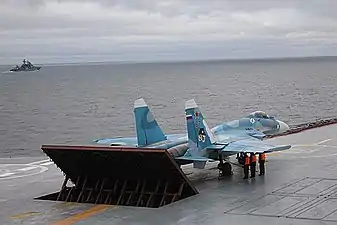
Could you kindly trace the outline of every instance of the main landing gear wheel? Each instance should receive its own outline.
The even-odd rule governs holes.
[[[222,156],[221,152],[219,155],[219,162],[218,167],[217,167],[219,171],[219,175],[218,178],[219,180],[226,176],[234,175],[233,174],[231,164],[228,162],[224,162]]]
[[[231,164],[228,162],[224,162],[226,163],[220,163],[218,164],[219,174],[218,178],[219,180],[223,178],[223,177],[227,177],[233,175],[232,168]]]
[[[228,162],[224,162],[226,163],[219,163],[218,166],[219,171],[219,175],[218,179],[220,179],[224,177],[233,175],[232,168],[231,164]]]

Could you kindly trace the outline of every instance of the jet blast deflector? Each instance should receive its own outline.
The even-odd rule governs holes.
[[[117,147],[85,146],[75,146],[43,145],[41,148],[46,155],[61,169],[65,176],[65,179],[59,192],[43,196],[36,199],[86,203],[120,205],[157,208],[183,199],[197,194],[198,192],[193,186],[183,172],[165,149]],[[73,184],[73,186],[67,186],[69,179]]]

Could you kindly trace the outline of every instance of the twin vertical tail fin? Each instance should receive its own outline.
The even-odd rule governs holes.
[[[189,148],[185,155],[180,158],[188,160],[194,160],[194,168],[204,168],[206,161],[211,161],[207,156],[206,147],[214,143],[215,143],[215,139],[214,135],[208,126],[205,120],[194,99],[186,101],[185,106],[186,121],[187,125],[188,140],[188,144]]]
[[[135,120],[136,130],[137,136],[138,146],[145,146],[153,144],[162,141],[166,140],[166,137],[153,116],[153,115],[143,98],[139,98],[141,99],[137,99],[134,103],[134,110]]]
[[[195,150],[200,151],[204,149],[208,146],[214,143],[215,143],[215,139],[214,135],[211,130],[208,126],[199,108],[193,98],[190,100],[186,101],[185,106],[186,119],[187,123],[187,128],[189,143],[191,148],[195,148]]]

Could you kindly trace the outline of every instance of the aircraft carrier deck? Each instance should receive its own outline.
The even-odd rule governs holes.
[[[59,191],[64,178],[62,172],[47,158],[12,158],[0,159],[0,207],[0,224],[56,224],[60,225],[71,224],[83,225],[88,224],[156,224],[271,224],[337,224],[337,125],[329,125],[286,136],[277,137],[266,141],[279,144],[292,144],[293,148],[287,151],[267,155],[266,173],[264,177],[256,177],[252,179],[243,180],[242,168],[234,167],[234,176],[220,180],[217,179],[218,172],[215,163],[209,164],[206,170],[197,170],[187,167],[183,169],[200,194],[158,208],[143,208],[128,206],[100,205],[40,200],[34,198]]]

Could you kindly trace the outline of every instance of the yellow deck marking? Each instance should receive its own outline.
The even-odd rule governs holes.
[[[23,213],[11,216],[12,219],[22,219],[26,217],[35,215],[40,214],[42,213],[39,212],[25,212],[27,213]]]
[[[52,224],[53,225],[70,225],[75,223],[92,216],[105,210],[109,208],[111,208],[114,206],[106,205],[98,205],[91,208],[80,213],[74,215],[65,219],[58,221]]]
[[[55,208],[61,208],[71,206],[79,204],[76,202],[60,202],[62,203],[57,203],[55,206]]]

